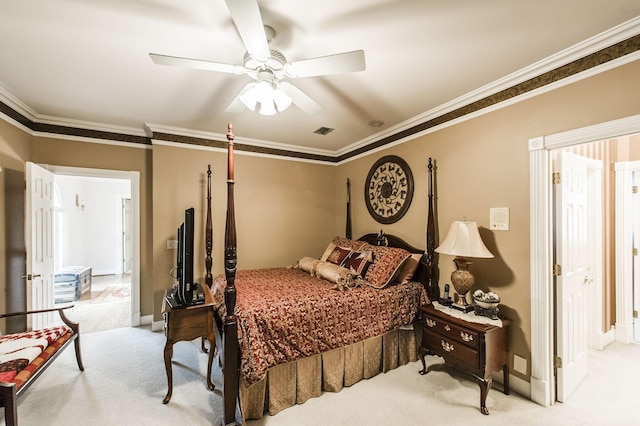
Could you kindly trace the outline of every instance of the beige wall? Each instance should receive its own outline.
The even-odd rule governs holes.
[[[238,269],[243,269],[293,265],[302,256],[320,256],[335,233],[334,222],[336,203],[335,166],[249,156],[235,151],[235,213],[237,237]],[[155,145],[153,151],[153,229],[154,299],[156,308],[160,306],[165,291],[173,283],[168,273],[175,263],[175,250],[167,250],[167,240],[176,239],[176,229],[183,219],[184,209],[194,206],[196,214],[195,248],[202,256],[196,259],[194,279],[203,284],[205,271],[204,262],[205,252],[204,229],[206,221],[206,173],[208,164],[212,166],[213,275],[223,273],[223,255],[227,200],[227,153],[215,150],[195,147],[187,149],[173,146]],[[160,318],[156,309],[154,318]]]
[[[529,163],[528,140],[535,137],[552,134],[625,117],[640,113],[640,97],[633,95],[640,92],[640,60],[630,64],[453,126],[437,131],[401,145],[378,152],[340,166],[337,175],[338,188],[348,176],[352,182],[352,206],[355,236],[380,229],[399,236],[415,246],[424,247],[427,209],[427,163],[429,156],[435,159],[436,208],[440,242],[444,237],[452,221],[465,218],[478,222],[484,242],[494,255],[495,259],[477,259],[471,267],[476,276],[477,287],[496,291],[502,298],[501,313],[513,320],[511,335],[511,361],[516,354],[530,361],[531,313],[530,306]],[[395,224],[383,226],[375,222],[368,214],[363,199],[363,184],[370,166],[380,157],[389,154],[399,155],[409,163],[415,178],[415,191],[412,205],[405,217]],[[489,211],[490,207],[510,207],[510,231],[489,231]],[[441,289],[455,267],[450,256],[441,255],[439,261]]]
[[[633,95],[640,92],[640,60],[616,69],[373,154],[336,166],[236,154],[236,212],[239,264],[240,269],[293,264],[301,256],[319,256],[331,236],[344,234],[345,201],[345,181],[348,176],[352,181],[352,210],[354,237],[383,229],[419,247],[424,247],[427,206],[427,158],[435,158],[435,173],[437,220],[441,240],[452,221],[463,217],[479,222],[486,245],[497,257],[476,261],[472,266],[480,287],[497,291],[503,299],[502,312],[514,321],[511,336],[511,360],[514,353],[530,361],[529,160],[527,141],[531,138],[600,123],[640,113],[640,97]],[[141,313],[159,319],[161,297],[171,284],[168,274],[173,265],[175,252],[166,249],[166,241],[174,238],[185,207],[196,207],[197,234],[202,235],[205,208],[207,163],[213,166],[214,273],[222,272],[224,224],[226,207],[226,153],[211,150],[158,145],[149,150],[38,137],[33,137],[33,156],[30,151],[30,137],[0,120],[0,140],[2,157],[22,168],[25,160],[58,165],[141,171]],[[415,177],[415,192],[412,205],[404,218],[395,224],[382,226],[369,217],[363,199],[363,184],[370,166],[380,157],[387,154],[399,155],[409,163]],[[501,232],[488,230],[490,207],[510,207],[510,230]],[[445,283],[454,267],[450,256],[440,256],[441,283]],[[202,236],[195,246],[204,254],[204,241]],[[204,274],[203,260],[196,270]]]

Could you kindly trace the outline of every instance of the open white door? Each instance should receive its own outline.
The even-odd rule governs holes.
[[[640,343],[640,321],[637,314],[640,310],[640,256],[639,252],[640,248],[640,196],[638,196],[638,189],[640,186],[640,171],[633,172],[632,183],[635,196],[633,198],[633,248],[633,271],[632,275],[633,279],[633,340]]]
[[[54,307],[54,268],[53,215],[54,210],[53,193],[53,174],[33,163],[26,162],[26,212],[28,216],[25,221],[26,265],[26,280],[27,310],[33,310],[47,309]],[[28,329],[40,329],[50,326],[54,320],[54,313],[27,316],[27,325]]]
[[[554,165],[555,237],[554,264],[556,287],[556,400],[564,402],[587,375],[587,298],[585,285],[592,282],[587,224],[587,165],[588,159],[569,152],[560,151],[555,152]]]

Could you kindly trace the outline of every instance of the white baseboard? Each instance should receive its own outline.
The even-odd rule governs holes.
[[[161,331],[164,327],[164,321],[150,321],[149,324],[151,324],[151,330],[152,332]],[[153,317],[151,316],[150,316],[151,318]]]
[[[143,316],[139,316],[139,324],[140,326],[144,326],[151,325],[153,321],[153,315],[147,315]]]
[[[527,398],[531,399],[531,384],[520,378],[509,373],[509,386],[511,392],[515,392]],[[503,374],[500,372],[493,372],[492,377],[493,381],[499,383],[503,384]]]
[[[619,324],[617,323],[615,326],[615,340],[622,343],[627,344],[632,341],[633,331],[632,327],[627,325]]]
[[[530,397],[531,401],[543,406],[551,406],[551,396],[549,383],[545,381],[532,377],[531,376],[530,389]]]

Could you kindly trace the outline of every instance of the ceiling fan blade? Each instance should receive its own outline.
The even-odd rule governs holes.
[[[294,78],[299,77],[303,77],[327,75],[341,73],[362,71],[365,70],[365,58],[363,49],[354,51],[331,55],[304,60],[285,64],[284,69],[287,75]]]
[[[293,85],[287,82],[280,82],[279,86],[282,91],[292,98],[292,102],[299,108],[306,113],[311,115],[315,115],[325,111],[325,109],[311,98],[299,89]]]
[[[178,57],[152,53],[148,54],[155,64],[183,67],[197,69],[234,74],[241,74],[245,73],[245,67],[237,65],[225,64],[202,60]]]
[[[240,99],[237,95],[234,99],[225,110],[226,112],[235,113],[241,113],[247,111],[247,109]]]
[[[250,56],[254,59],[261,62],[266,62],[270,57],[270,52],[266,35],[257,0],[225,0],[233,20],[243,42]]]

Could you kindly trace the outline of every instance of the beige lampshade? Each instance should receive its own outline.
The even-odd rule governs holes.
[[[486,248],[480,236],[476,222],[460,221],[453,222],[445,239],[435,250],[436,252],[449,255],[473,258],[494,258],[493,254]]]

